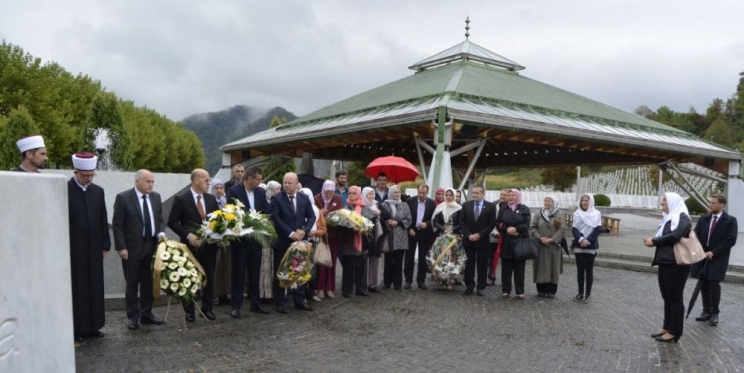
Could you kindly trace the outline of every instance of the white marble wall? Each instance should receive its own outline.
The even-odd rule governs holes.
[[[66,178],[60,175],[35,175],[18,172],[0,172],[0,266],[0,372],[74,372],[75,368],[69,246],[68,213]]]

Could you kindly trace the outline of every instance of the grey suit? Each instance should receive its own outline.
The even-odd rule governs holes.
[[[126,249],[128,253],[128,260],[122,260],[122,264],[126,281],[126,289],[125,298],[127,317],[133,319],[143,316],[150,316],[153,302],[153,293],[151,263],[156,246],[158,233],[163,232],[165,227],[162,211],[162,204],[160,195],[154,192],[150,193],[147,198],[152,231],[150,237],[145,237],[145,218],[142,207],[143,205],[134,188],[120,193],[116,196],[112,224],[116,251]],[[139,292],[139,305],[138,302],[138,290]]]

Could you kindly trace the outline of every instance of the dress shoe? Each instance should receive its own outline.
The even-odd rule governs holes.
[[[423,282],[419,282],[418,284],[418,288],[424,290],[428,289],[427,285]]]
[[[402,289],[402,287],[400,286],[396,286],[393,288],[397,291],[401,291]]]
[[[546,294],[546,298],[555,298],[555,294],[551,293],[547,293],[549,294]]]
[[[674,342],[674,343],[678,342],[678,341],[680,337],[678,336],[677,336],[670,338],[665,339],[663,336],[658,336],[660,337],[656,337],[655,340],[661,342]]]
[[[100,331],[95,331],[97,332],[90,333],[90,335],[88,335],[92,338],[102,338],[106,335],[104,333]]]
[[[230,317],[235,318],[240,318],[240,310],[236,308],[230,311]]]
[[[406,282],[404,286],[404,289],[411,289],[411,287],[412,283],[410,282]]]
[[[164,323],[163,321],[158,319],[153,315],[149,314],[151,315],[145,315],[140,318],[140,322],[143,324],[150,325],[163,325]]]
[[[251,306],[250,308],[250,312],[261,314],[270,314],[270,312],[260,305],[256,305],[258,306]]]
[[[314,296],[310,299],[313,300],[315,302],[320,302],[322,301],[321,298],[318,297],[318,296]]]
[[[655,339],[662,336],[667,333],[665,330],[664,332],[660,332],[652,334],[651,333],[651,337]]]
[[[711,314],[704,312],[702,314],[694,319],[697,321],[709,321],[711,318]]]
[[[325,297],[325,292],[322,290],[320,290],[316,292],[316,296],[321,299]]]
[[[591,296],[587,294],[583,299],[583,303],[587,303],[591,300]]]
[[[209,310],[204,312],[204,316],[209,320],[214,321],[212,320],[216,320],[216,315],[212,312],[214,311]]]
[[[369,297],[370,295],[369,291],[357,291],[355,294],[358,296],[362,296]]]
[[[371,287],[369,288],[369,292],[374,293],[379,293],[377,294],[381,293],[379,288],[375,286],[376,287]]]
[[[137,319],[135,318],[130,318],[129,320],[128,318],[127,328],[130,330],[135,330],[139,329],[139,323]]]
[[[190,323],[196,322],[195,321],[195,315],[192,313],[190,313],[186,315],[185,320]]]
[[[717,326],[719,321],[718,316],[717,314],[713,314],[708,321],[711,326]]]
[[[385,284],[383,287],[383,289],[389,289],[391,288],[391,284]]]
[[[313,310],[311,306],[310,306],[306,303],[295,304],[295,309],[299,310],[312,312]]]
[[[351,294],[343,293],[342,292],[342,296],[345,298],[351,298]]]
[[[585,297],[581,294],[579,294],[575,296],[572,300],[575,302],[582,302],[584,298]]]
[[[473,293],[473,289],[471,288],[469,288],[464,291],[463,296],[465,296],[472,295]]]
[[[476,294],[479,296],[483,296],[484,294],[483,290],[481,289],[477,289]]]
[[[277,305],[276,308],[276,310],[278,313],[285,314],[287,313],[287,310],[285,305]]]
[[[546,297],[546,293],[539,292],[537,296],[541,298],[545,298]]]

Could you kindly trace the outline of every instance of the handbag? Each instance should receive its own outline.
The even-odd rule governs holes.
[[[539,251],[539,244],[536,238],[519,238],[518,240],[512,241],[512,245],[513,253],[514,260],[522,260],[537,259]]]
[[[678,265],[689,265],[697,263],[703,260],[706,256],[701,244],[697,238],[694,231],[690,231],[689,238],[683,237],[676,243],[673,248],[675,260]]]
[[[333,263],[329,246],[321,240],[316,243],[316,247],[314,257],[316,265],[322,267],[332,267]]]

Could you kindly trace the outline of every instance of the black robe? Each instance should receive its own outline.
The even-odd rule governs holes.
[[[109,251],[111,246],[104,194],[104,189],[94,184],[90,184],[85,192],[80,187],[73,178],[68,181],[68,192],[71,266],[74,330],[75,334],[86,334],[96,332],[104,326],[105,322],[104,304],[103,251]]]

